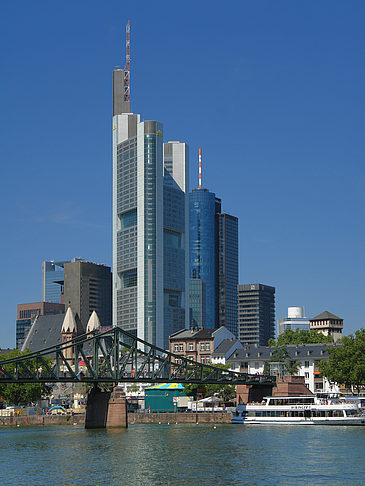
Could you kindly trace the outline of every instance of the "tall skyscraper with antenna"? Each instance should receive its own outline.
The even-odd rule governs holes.
[[[116,68],[113,72],[113,324],[134,333],[140,338],[167,349],[169,335],[189,325],[188,301],[189,235],[188,218],[188,145],[178,142],[163,143],[163,125],[157,121],[141,121],[140,115],[131,113],[131,97],[130,26],[129,21],[126,28],[126,62],[124,68]]]
[[[238,218],[221,212],[221,199],[202,186],[202,151],[199,147],[199,184],[190,194],[190,295],[191,301],[190,305],[192,317],[192,324],[203,321],[194,316],[199,314],[205,316],[205,327],[210,329],[222,326],[226,326],[233,334],[237,335],[237,296],[238,274]],[[196,289],[204,291],[205,295],[198,296]],[[201,286],[196,284],[195,279],[202,280]],[[198,308],[205,305],[205,310]]]

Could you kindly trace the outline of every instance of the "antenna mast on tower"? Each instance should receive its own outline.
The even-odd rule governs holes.
[[[200,147],[199,150],[199,189],[203,188],[202,187],[202,160],[201,162],[202,156],[202,151]]]
[[[126,101],[130,101],[130,22],[128,19],[128,22],[126,26],[126,62],[124,70],[124,95],[123,100]]]

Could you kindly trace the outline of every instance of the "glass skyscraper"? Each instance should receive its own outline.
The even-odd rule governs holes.
[[[48,261],[42,261],[42,302],[48,302],[61,303],[61,294],[64,278],[64,264],[67,262],[61,261],[62,262]]]
[[[205,300],[206,310],[205,314],[206,328],[210,329],[222,326],[226,326],[237,337],[237,295],[238,273],[238,218],[221,212],[221,200],[207,189],[200,187],[192,190],[190,194],[190,275],[191,279],[202,279],[205,283]],[[192,314],[197,301],[197,286],[194,286],[195,291],[191,295],[190,309]]]
[[[206,329],[214,329],[217,325],[217,310],[218,304],[217,300],[218,280],[217,233],[217,217],[220,207],[219,200],[216,199],[215,194],[204,188],[195,188],[190,194],[190,277],[193,279],[200,279],[205,281],[206,323]]]
[[[168,348],[168,336],[189,325],[188,298],[188,257],[189,253],[188,208],[188,148],[186,144],[178,142],[163,143],[163,125],[156,121],[140,121],[140,115],[130,113],[130,101],[121,101],[124,91],[125,73],[121,68],[113,71],[113,324],[134,333],[140,338],[164,348]]]

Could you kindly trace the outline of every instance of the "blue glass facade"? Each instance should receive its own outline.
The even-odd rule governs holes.
[[[210,192],[206,189],[197,188],[190,193],[190,277],[193,279],[200,279],[205,281],[206,295],[206,329],[212,329],[216,327],[217,319],[217,289],[218,285],[217,272],[216,222],[217,207],[215,194]]]
[[[64,269],[63,267],[65,262],[44,261],[42,264],[42,302],[48,302],[61,303],[61,293],[62,285],[59,283],[64,281]]]

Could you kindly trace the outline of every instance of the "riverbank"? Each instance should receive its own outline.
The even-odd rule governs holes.
[[[130,413],[128,416],[128,424],[152,424],[156,423],[159,424],[176,423],[180,424],[189,423],[231,423],[232,417],[233,417],[232,413],[212,412],[201,412],[197,413],[189,412],[185,413],[173,412],[166,412],[162,413],[156,412],[151,413]]]
[[[0,426],[9,427],[37,426],[64,425],[85,424],[85,414],[77,414],[75,415],[38,415],[24,416],[4,417],[0,417]]]
[[[195,423],[215,423],[220,424],[227,423],[231,423],[232,417],[232,413],[210,412],[188,413],[164,413],[155,412],[151,413],[128,413],[128,424],[160,424],[176,423],[180,424]],[[77,414],[72,416],[68,415],[39,415],[27,416],[5,417],[0,417],[0,427],[10,427],[62,425],[84,425],[85,421],[85,414]]]

